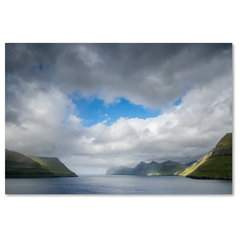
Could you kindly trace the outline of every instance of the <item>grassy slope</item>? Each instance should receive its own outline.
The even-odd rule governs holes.
[[[64,177],[77,176],[76,174],[72,172],[63,164],[56,158],[39,158],[26,155],[22,154],[18,152],[6,150],[6,177],[24,178],[29,177],[29,178],[36,177]]]
[[[40,164],[27,157],[20,153],[13,151],[6,150],[6,169],[5,173],[6,177],[23,177],[21,178],[28,177],[52,177],[55,175],[47,169],[43,168]]]
[[[54,173],[55,176],[77,176],[76,174],[71,171],[57,158],[39,157],[30,156],[30,158],[41,165],[42,167],[47,169],[53,173]]]
[[[197,169],[203,164],[206,162],[210,155],[211,157],[213,150],[210,151],[210,152],[206,154],[198,161],[184,170],[181,174],[181,175],[186,176],[192,173]]]
[[[187,177],[196,178],[217,179],[232,179],[232,157],[230,156],[220,156],[216,157],[212,157],[197,169],[193,172],[188,175],[187,176]]]
[[[186,169],[181,175],[193,178],[219,179],[232,179],[232,134],[228,133],[221,139],[214,149],[213,149],[208,153],[202,157],[199,161],[194,164]]]

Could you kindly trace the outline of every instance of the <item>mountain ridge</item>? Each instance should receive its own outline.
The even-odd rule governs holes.
[[[114,168],[108,169],[106,172],[107,175],[155,175],[159,176],[176,175],[180,172],[187,168],[187,166],[181,163],[176,162],[168,160],[166,161],[161,163],[155,162],[157,161],[152,161],[148,163],[142,161],[134,167],[132,168],[121,166]]]

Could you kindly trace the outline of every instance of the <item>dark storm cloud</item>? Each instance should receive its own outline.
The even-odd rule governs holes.
[[[195,55],[195,61],[199,63],[204,60],[210,61],[212,57],[217,55],[221,56],[226,51],[231,50],[231,44],[24,44],[10,43],[6,45],[6,71],[7,73],[30,74],[35,70],[41,70],[37,69],[41,64],[45,66],[54,66],[59,59],[65,57],[64,62],[68,65],[74,64],[76,67],[75,71],[78,71],[77,66],[85,63],[77,57],[78,52],[77,48],[82,46],[100,55],[106,64],[105,67],[109,66],[109,70],[113,67],[119,75],[121,73],[128,75],[131,71],[139,71],[142,67],[148,69],[159,67],[163,62],[167,62],[171,58],[175,56],[185,49],[188,49],[191,53]],[[187,58],[180,61],[183,63],[188,60]]]
[[[12,74],[16,73],[20,76],[28,76],[28,77],[41,71],[40,65],[49,66],[53,66],[56,61],[56,58],[60,56],[62,50],[61,48],[61,44],[23,44],[7,43],[5,49],[6,73],[12,73]]]
[[[45,85],[51,83],[56,84],[65,91],[72,92],[77,91],[85,95],[89,95],[94,94],[108,102],[112,101],[118,97],[125,97],[137,104],[141,104],[151,107],[159,107],[176,101],[188,88],[197,84],[201,85],[207,82],[231,69],[226,63],[225,59],[231,59],[231,44],[6,44],[6,75],[16,74],[20,77],[24,78],[24,82],[38,81]],[[212,66],[213,58],[217,61],[218,65]]]

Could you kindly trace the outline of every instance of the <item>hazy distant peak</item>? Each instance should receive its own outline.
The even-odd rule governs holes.
[[[143,161],[142,161],[137,165],[146,165],[147,163]]]

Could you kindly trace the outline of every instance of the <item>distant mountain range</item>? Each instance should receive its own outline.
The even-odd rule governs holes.
[[[14,151],[10,151],[6,149],[5,162],[6,160],[5,171],[5,178],[30,178],[53,177],[77,177],[77,175],[66,167],[58,158],[42,157],[31,156]]]
[[[125,167],[121,166],[114,169],[113,168],[108,170],[107,170],[106,174],[115,175],[178,175],[187,168],[187,166],[183,164],[177,162],[171,161],[166,161],[162,163],[160,163],[153,161],[149,163],[146,163],[142,161],[136,167],[132,168]]]
[[[205,154],[202,158],[197,161],[195,161],[184,164],[177,162],[171,161],[167,161],[160,163],[153,161],[149,163],[141,162],[133,168],[126,167],[122,166],[115,168],[111,168],[107,170],[106,174],[111,175],[157,175],[161,176],[172,175],[180,175],[192,178],[207,179],[232,179],[232,133],[227,133],[209,153]]]

